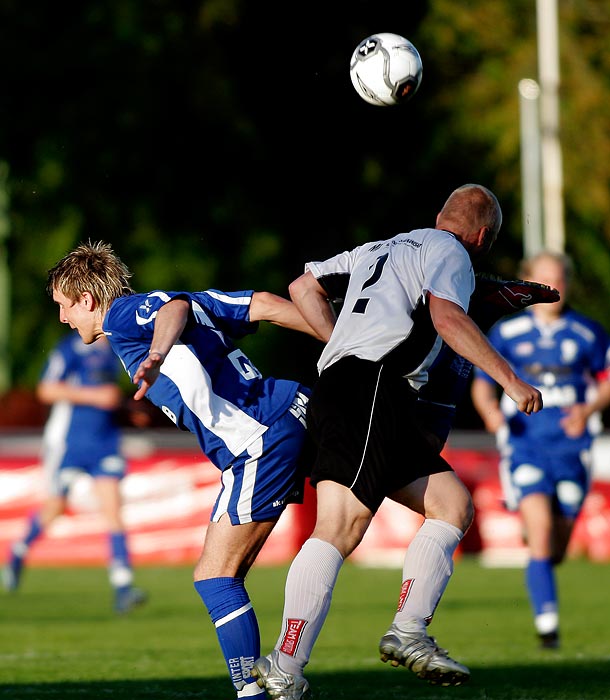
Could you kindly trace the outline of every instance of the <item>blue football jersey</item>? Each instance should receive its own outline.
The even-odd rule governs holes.
[[[594,383],[597,374],[606,370],[610,363],[609,338],[601,325],[577,312],[566,309],[558,320],[549,324],[543,324],[537,321],[533,313],[528,310],[498,322],[489,333],[489,341],[509,362],[520,378],[536,387],[542,392],[544,410],[529,416],[518,412],[513,401],[503,394],[501,405],[510,429],[510,442],[515,445],[536,443],[549,450],[560,450],[568,446],[586,448],[591,444],[592,436],[588,430],[578,441],[566,436],[559,423],[564,409],[577,403],[585,403],[587,391]],[[476,376],[494,381],[476,367]]]
[[[219,469],[224,469],[289,408],[299,386],[296,382],[263,377],[253,364],[232,340],[257,331],[258,324],[249,321],[249,311],[253,291],[229,292],[208,290],[199,292],[171,292],[159,291],[122,297],[114,301],[105,317],[103,330],[131,378],[149,352],[158,310],[171,299],[182,298],[190,303],[189,319],[179,341],[172,347],[161,367],[161,374],[147,393],[147,398],[158,407],[180,428],[195,433],[204,453]]]
[[[115,412],[91,406],[72,404],[63,401],[53,404],[45,429],[43,444],[47,452],[68,451],[74,467],[103,455],[118,454],[119,450],[120,432],[115,420]],[[103,341],[87,345],[83,343],[78,333],[74,332],[63,338],[49,356],[41,377],[42,382],[66,382],[82,386],[97,386],[116,382],[121,368],[108,343]]]

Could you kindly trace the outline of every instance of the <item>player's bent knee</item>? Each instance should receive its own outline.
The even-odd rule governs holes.
[[[357,517],[337,519],[329,518],[319,518],[311,537],[323,540],[333,545],[340,553],[344,558],[350,555],[361,542],[371,521],[371,515]]]
[[[455,497],[453,501],[455,505],[454,519],[456,520],[453,524],[464,532],[466,532],[473,522],[475,513],[473,501],[470,493],[464,484],[460,481],[455,484],[459,487],[454,491]]]
[[[442,490],[437,488],[435,492],[426,504],[425,517],[442,520],[453,525],[465,533],[473,522],[474,516],[474,506],[470,492],[457,478],[449,482],[444,482]]]
[[[474,506],[473,502],[471,497],[469,496],[463,508],[461,516],[461,525],[457,526],[465,533],[469,529],[473,522],[475,513]]]
[[[433,510],[429,510],[426,514],[426,518],[438,519],[447,522],[461,530],[464,534],[469,529],[474,519],[474,506],[470,496],[467,492],[463,497],[447,501]]]

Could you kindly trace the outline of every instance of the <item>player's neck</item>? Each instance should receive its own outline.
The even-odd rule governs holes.
[[[532,311],[539,322],[549,324],[555,322],[561,318],[564,309],[555,305],[557,304],[538,304],[531,307]]]

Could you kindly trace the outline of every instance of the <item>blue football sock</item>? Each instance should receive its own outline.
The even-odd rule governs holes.
[[[260,637],[257,619],[245,588],[243,578],[220,577],[211,579],[196,581],[194,585],[215,625],[219,643],[227,665],[232,682],[237,691],[243,691],[244,686],[255,682],[250,673],[253,663],[260,655]]]
[[[529,561],[526,571],[526,583],[534,615],[539,615],[551,612],[556,612],[557,608],[557,597],[554,572],[552,563],[550,558],[545,559],[533,559]]]
[[[112,532],[109,536],[111,559],[109,570],[109,574],[111,585],[118,590],[125,590],[131,587],[133,580],[133,576],[127,544],[127,540],[125,532]]]
[[[39,514],[35,514],[30,517],[28,526],[28,530],[26,535],[23,540],[23,542],[27,547],[39,537],[42,533],[42,529],[38,515]]]

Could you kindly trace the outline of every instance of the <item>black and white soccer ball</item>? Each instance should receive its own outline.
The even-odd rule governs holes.
[[[405,103],[415,94],[421,83],[423,71],[422,61],[418,49],[407,39],[394,33],[379,33],[370,36],[360,42],[352,55],[350,63],[350,77],[357,92],[365,101],[378,106],[393,106]]]

